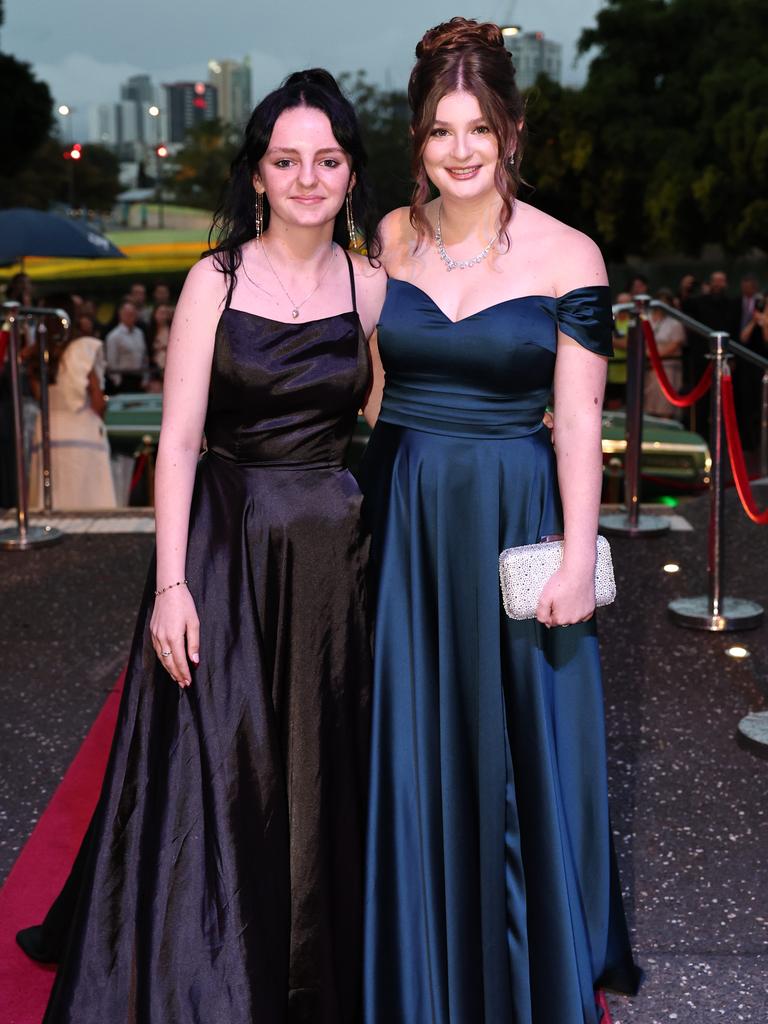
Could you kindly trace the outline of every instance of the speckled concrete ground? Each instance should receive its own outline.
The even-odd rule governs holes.
[[[637,956],[647,975],[638,999],[611,998],[616,1024],[703,1024],[714,1020],[764,1022],[768,1019],[768,763],[740,747],[735,736],[738,722],[747,712],[768,707],[768,623],[750,632],[714,635],[676,627],[667,618],[666,605],[671,598],[705,593],[707,498],[685,507],[684,512],[696,530],[648,540],[613,540],[619,597],[615,605],[601,613],[614,827]],[[730,492],[727,502],[726,594],[768,604],[768,531],[749,523]],[[750,656],[739,662],[725,655],[725,649],[737,642],[749,648]],[[675,576],[664,573],[661,566],[675,560],[682,568]]]
[[[0,552],[0,881],[4,878],[81,743],[124,664],[154,540],[149,534],[89,534],[69,536],[59,544],[26,552]]]
[[[619,591],[617,604],[601,612],[614,826],[637,957],[648,977],[638,999],[610,998],[616,1024],[701,1024],[717,1020],[758,1022],[768,1021],[768,763],[737,745],[736,728],[742,715],[768,707],[768,626],[733,637],[679,629],[667,621],[666,604],[672,597],[694,595],[705,591],[706,499],[700,499],[681,510],[696,529],[649,540],[613,540]],[[45,550],[24,554],[0,552],[0,694],[2,742],[0,752],[0,878],[4,877],[89,727],[125,659],[152,543],[152,536],[87,533]],[[728,594],[768,603],[768,530],[750,525],[729,494]],[[751,650],[748,659],[736,662],[723,653],[737,639]],[[682,566],[677,576],[665,575],[661,565],[673,560]]]

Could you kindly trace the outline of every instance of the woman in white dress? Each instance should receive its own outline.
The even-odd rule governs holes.
[[[110,450],[103,419],[106,403],[104,388],[105,360],[103,342],[91,334],[94,326],[83,316],[73,338],[54,352],[49,392],[52,496],[54,509],[100,509],[116,507],[115,490],[110,467]],[[40,508],[43,504],[41,423],[38,417],[30,467],[30,508]]]
[[[674,389],[680,391],[683,383],[682,362],[682,355],[686,339],[685,330],[682,324],[658,308],[652,308],[651,313],[651,322],[657,346],[667,378]],[[682,412],[668,401],[661,388],[654,370],[649,364],[645,370],[644,387],[644,410],[647,414],[679,420]],[[673,293],[667,289],[662,289],[657,293],[656,298],[672,306],[674,298]]]

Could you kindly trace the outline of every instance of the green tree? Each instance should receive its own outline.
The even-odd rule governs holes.
[[[102,212],[110,211],[121,188],[119,180],[119,163],[114,153],[100,145],[83,145],[79,161],[66,160],[62,154],[70,149],[57,139],[48,136],[35,152],[23,170],[14,175],[0,178],[0,192],[6,206],[27,206],[46,210],[52,203],[71,204]]]
[[[52,127],[52,99],[47,84],[36,79],[28,64],[18,61],[11,56],[0,53],[0,133],[4,141],[2,164],[3,178],[10,178],[24,168],[41,145]],[[0,194],[0,205],[9,205],[4,190]]]
[[[218,206],[224,185],[228,178],[231,163],[240,144],[239,132],[218,119],[201,123],[190,132],[183,147],[176,155],[173,162],[176,170],[167,179],[169,187],[174,188],[177,201],[212,211]]]
[[[579,125],[593,140],[583,188],[584,210],[609,255],[618,259],[627,253],[696,252],[709,242],[733,251],[757,244],[765,246],[768,205],[763,195],[768,165],[768,38],[764,30],[763,0],[609,0],[597,16],[595,26],[582,33],[579,52],[593,55],[578,111]]]
[[[367,81],[365,71],[360,70],[355,73],[344,73],[339,78],[340,85],[355,107],[368,156],[368,170],[380,214],[409,203],[413,185],[410,173],[410,144],[409,135],[410,113],[406,95],[403,91],[383,90]]]
[[[593,150],[593,139],[582,120],[583,97],[579,90],[565,87],[542,75],[526,97],[526,120],[528,139],[522,163],[523,184],[520,196],[548,213],[581,230],[594,233],[595,227],[592,215],[589,176]]]

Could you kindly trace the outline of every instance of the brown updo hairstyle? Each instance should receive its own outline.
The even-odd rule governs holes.
[[[465,91],[475,96],[486,120],[497,141],[499,156],[495,172],[495,185],[503,201],[499,233],[503,237],[512,215],[514,202],[520,182],[519,168],[525,139],[524,102],[515,80],[515,69],[499,25],[456,17],[427,31],[416,48],[417,61],[409,78],[408,97],[412,113],[412,175],[415,181],[410,210],[410,220],[417,233],[419,245],[431,231],[423,206],[430,199],[430,186],[422,158],[432,130],[438,104],[445,95],[457,91]],[[509,157],[514,152],[515,164],[510,166]]]

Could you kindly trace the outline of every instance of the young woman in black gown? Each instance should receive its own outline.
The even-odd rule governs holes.
[[[347,254],[349,214],[364,228],[369,222],[364,153],[352,108],[326,71],[295,73],[255,109],[236,160],[216,251],[191,269],[175,313],[165,376],[164,412],[157,464],[157,554],[140,610],[113,746],[99,803],[69,892],[73,918],[45,1019],[46,1024],[284,1024],[343,1024],[359,1017],[362,849],[367,775],[370,653],[364,589],[367,543],[359,521],[360,494],[342,462],[371,376],[368,344],[383,298],[383,274],[362,256]]]

